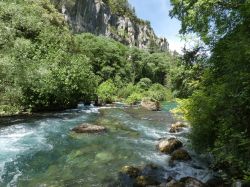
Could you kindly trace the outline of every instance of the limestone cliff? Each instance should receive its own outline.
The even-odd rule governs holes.
[[[138,21],[138,18],[134,19],[128,16],[124,15],[119,15],[112,12],[108,4],[101,0],[51,0],[57,3],[57,7],[64,15],[74,33],[90,32],[99,35],[104,35],[112,38],[120,42],[130,46],[136,46],[143,49],[148,49],[155,48],[162,51],[168,51],[169,45],[166,38],[158,38],[155,34],[149,23],[145,21]]]

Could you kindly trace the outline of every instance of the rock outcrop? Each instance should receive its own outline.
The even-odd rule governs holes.
[[[169,51],[169,44],[166,38],[161,38],[157,37],[150,25],[150,23],[146,21],[138,19],[140,18],[123,15],[118,15],[117,13],[113,13],[107,3],[102,0],[72,0],[68,1],[58,0],[52,0],[56,5],[60,12],[64,14],[66,20],[69,24],[71,28],[74,33],[78,33],[89,32],[98,35],[103,35],[114,39],[122,43],[130,46],[134,46],[138,47],[142,49],[146,49],[156,48],[161,51]]]

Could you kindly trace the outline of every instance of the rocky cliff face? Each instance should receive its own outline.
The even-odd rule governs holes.
[[[162,51],[169,51],[169,45],[166,38],[158,38],[155,34],[153,30],[150,25],[145,22],[139,23],[126,16],[120,16],[112,13],[108,5],[101,0],[71,0],[70,6],[63,3],[61,3],[59,8],[61,12],[65,15],[65,18],[69,23],[74,33],[90,32],[99,35],[104,35],[112,38],[120,42],[130,46],[136,46],[143,49],[147,49],[156,48]]]

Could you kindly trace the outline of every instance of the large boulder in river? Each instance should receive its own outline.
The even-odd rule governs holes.
[[[171,133],[176,133],[182,131],[183,128],[188,126],[181,122],[176,122],[176,123],[171,125],[171,127],[169,131]]]
[[[141,102],[141,106],[146,109],[148,110],[155,111],[159,111],[160,109],[160,105],[159,101],[154,101],[150,99],[144,98]]]
[[[178,149],[183,146],[182,142],[180,141],[176,138],[171,138],[169,139],[161,139],[158,145],[157,144],[157,148],[158,148],[160,152],[168,154],[170,154],[174,151]]]
[[[191,160],[191,158],[187,151],[183,149],[178,149],[174,151],[171,155],[171,161],[186,161]]]
[[[98,133],[105,132],[106,130],[106,128],[101,126],[94,125],[86,123],[82,124],[81,125],[74,128],[71,130],[77,133]]]

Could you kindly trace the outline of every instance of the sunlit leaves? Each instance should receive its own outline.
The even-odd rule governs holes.
[[[238,0],[236,1],[232,0],[228,1],[218,0],[171,0],[171,4],[174,6],[170,13],[171,17],[176,17],[180,20],[182,24],[181,33],[195,32],[199,34],[205,43],[212,44],[229,32],[233,30],[237,25],[243,22],[245,18],[244,15],[245,10],[242,9],[247,5],[247,0]]]

